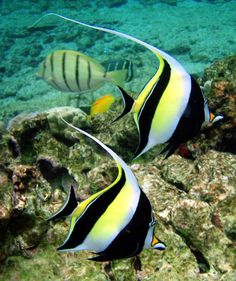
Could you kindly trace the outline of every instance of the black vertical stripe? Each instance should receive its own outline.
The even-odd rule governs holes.
[[[139,200],[138,205],[133,217],[124,229],[122,229],[115,239],[111,243],[105,250],[98,253],[97,252],[98,256],[91,258],[91,260],[100,261],[105,261],[122,258],[126,258],[134,256],[138,254],[142,251],[147,234],[150,226],[149,225],[153,219],[152,215],[152,211],[150,203],[147,197],[141,189],[141,194]]]
[[[57,249],[59,250],[66,249],[70,249],[74,248],[82,243],[93,227],[96,222],[103,214],[122,189],[126,181],[126,179],[124,171],[122,169],[122,173],[121,177],[117,183],[107,191],[99,196],[95,201],[92,201],[83,214],[78,220],[75,224],[74,228],[68,240],[62,246]]]
[[[191,79],[191,90],[189,98],[188,103],[182,116],[180,119],[178,124],[170,139],[169,138],[169,143],[165,149],[161,152],[167,152],[166,158],[170,156],[177,149],[180,144],[185,142],[194,137],[200,130],[201,126],[205,119],[204,108],[204,98],[200,87],[196,81],[192,76]]]
[[[72,90],[69,85],[66,77],[66,71],[65,67],[66,59],[66,52],[63,52],[62,61],[62,73],[64,82],[66,86],[69,91],[73,91]]]
[[[127,69],[127,67],[128,61],[126,60],[125,59],[122,65],[122,69]]]
[[[44,78],[45,77],[46,67],[46,60],[44,60],[42,64],[42,77]]]
[[[114,70],[122,69],[120,67],[120,62],[116,62],[114,68]]]
[[[50,56],[50,65],[52,76],[53,78],[54,76],[54,54],[53,52]]]
[[[89,90],[91,88],[90,84],[91,80],[91,68],[89,60],[87,63],[89,64],[87,64],[88,68],[88,75],[87,86]]]
[[[81,91],[80,85],[80,81],[79,77],[80,73],[79,71],[80,59],[80,55],[77,54],[76,59],[75,75],[76,81],[77,86],[79,91]]]
[[[106,66],[106,71],[109,72],[110,70],[111,64],[113,63],[108,63]]]
[[[163,70],[158,80],[145,100],[138,114],[138,120],[140,135],[139,145],[133,157],[137,157],[147,145],[152,121],[154,117],[156,109],[158,106],[160,100],[165,91],[166,88],[169,82],[171,73],[171,69],[170,66],[166,60],[164,60],[164,65]]]
[[[54,87],[60,90],[62,89],[57,85],[57,84],[54,73],[54,54],[53,52],[50,56],[50,62],[51,74],[52,80],[51,78],[50,83],[54,85]]]
[[[127,74],[126,75],[126,81],[129,82],[133,77],[133,67],[132,62],[127,60],[126,63]]]

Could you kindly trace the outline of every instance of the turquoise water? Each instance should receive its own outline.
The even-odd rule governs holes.
[[[73,93],[63,93],[51,87],[42,80],[37,80],[35,75],[39,65],[48,53],[58,49],[65,49],[78,50],[95,58],[99,61],[128,58],[134,65],[134,79],[125,85],[126,89],[138,95],[140,90],[148,80],[158,66],[158,62],[151,52],[127,40],[82,27],[54,18],[44,20],[33,30],[27,32],[26,28],[45,13],[54,12],[88,23],[113,29],[132,35],[161,49],[173,56],[191,73],[197,76],[201,76],[205,68],[214,61],[236,53],[236,34],[235,30],[236,20],[236,1],[116,1],[17,1],[1,1],[1,18],[0,27],[2,39],[0,43],[1,52],[0,73],[0,120],[6,122],[19,113],[25,113],[39,111],[58,106],[71,105],[77,106],[88,105],[99,96],[105,94],[112,94],[119,96],[115,87],[108,84],[96,91],[87,92],[77,95]],[[170,2],[176,2],[176,5],[170,5]]]

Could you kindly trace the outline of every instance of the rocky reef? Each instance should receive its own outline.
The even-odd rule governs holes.
[[[18,115],[9,122],[7,127],[0,123],[0,280],[32,280],[36,279],[49,280],[166,280],[224,280],[230,281],[236,279],[236,204],[236,183],[235,128],[235,99],[236,89],[235,56],[215,63],[206,70],[201,81],[212,107],[226,117],[220,123],[205,127],[197,137],[186,144],[185,149],[165,160],[156,154],[156,148],[133,163],[129,163],[143,189],[151,201],[157,222],[156,230],[158,237],[167,244],[167,249],[162,253],[149,250],[144,250],[138,258],[99,264],[85,260],[90,255],[86,252],[58,254],[56,249],[65,239],[69,226],[69,221],[65,219],[53,223],[47,220],[64,202],[68,188],[73,184],[80,202],[113,181],[117,171],[115,163],[92,141],[68,128],[60,119],[60,114],[69,122],[86,130],[108,145],[129,162],[137,144],[137,134],[131,115],[113,125],[108,124],[114,118],[115,113],[111,112],[89,118],[82,110],[72,107],[61,107],[38,113]]]

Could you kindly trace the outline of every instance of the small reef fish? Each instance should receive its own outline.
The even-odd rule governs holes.
[[[154,146],[158,144],[167,144],[161,152],[165,154],[165,158],[173,154],[180,144],[186,142],[197,134],[204,122],[215,122],[223,118],[221,115],[217,116],[210,112],[207,102],[200,87],[194,78],[183,68],[181,64],[168,54],[161,50],[151,45],[129,35],[124,33],[109,29],[95,26],[71,19],[55,13],[49,13],[40,18],[34,25],[38,23],[43,18],[47,16],[56,16],[68,21],[94,29],[113,34],[133,41],[145,47],[153,52],[159,60],[159,67],[156,72],[147,84],[146,84],[136,100],[129,96],[123,88],[118,85],[123,97],[125,106],[123,112],[116,120],[120,118],[130,111],[132,112],[139,132],[139,144],[133,158],[134,159],[146,152]]]
[[[92,139],[109,153],[117,163],[118,171],[117,177],[111,185],[98,192],[79,204],[78,203],[72,186],[65,204],[52,218],[58,218],[72,213],[70,228],[68,235],[63,245],[57,249],[61,252],[86,250],[90,250],[97,255],[88,259],[98,261],[109,261],[114,259],[129,258],[137,255],[145,248],[149,248],[163,250],[166,248],[165,244],[158,239],[154,233],[155,221],[153,215],[151,206],[147,197],[140,187],[134,175],[131,170],[123,160],[114,152],[104,144],[97,139],[86,132],[70,124],[61,117],[64,122],[69,126]]]
[[[81,92],[98,89],[100,87],[106,82],[111,82],[122,87],[125,81],[126,82],[131,80],[133,71],[131,62],[127,60],[123,60],[115,62],[106,62],[104,66],[94,59],[78,51],[66,50],[56,50],[48,55],[41,64],[36,77],[46,80],[48,84],[61,91],[72,92]],[[105,68],[109,66],[109,70]]]
[[[107,111],[115,101],[115,97],[111,95],[105,95],[98,99],[91,105],[90,112],[90,116],[94,116],[94,115],[103,113]]]

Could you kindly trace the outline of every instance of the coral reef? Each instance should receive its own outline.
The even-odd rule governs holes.
[[[199,79],[213,112],[224,114],[224,119],[212,125],[206,125],[198,136],[184,145],[178,153],[165,160],[157,154],[158,148],[153,149],[133,163],[129,162],[137,145],[138,135],[131,115],[127,115],[120,121],[110,124],[122,109],[118,103],[116,112],[111,111],[90,118],[81,110],[96,98],[96,94],[86,93],[79,97],[54,90],[44,83],[35,79],[36,67],[48,53],[55,49],[75,49],[96,57],[101,61],[113,58],[114,54],[131,59],[136,67],[135,79],[126,86],[138,92],[155,70],[158,62],[147,52],[120,39],[112,39],[102,33],[73,26],[65,22],[46,21],[33,30],[25,29],[40,15],[50,10],[62,12],[86,22],[122,30],[145,40],[175,55],[198,77],[206,64],[229,53],[235,53],[235,26],[232,0],[226,14],[223,0],[194,2],[222,3],[215,6],[215,13],[210,13],[202,3],[198,7],[201,18],[196,13],[196,6],[190,7],[188,1],[134,1],[131,6],[135,13],[126,13],[131,1],[124,0],[110,1],[33,1],[33,6],[27,1],[14,0],[1,2],[2,23],[0,22],[2,39],[0,43],[2,58],[0,65],[0,218],[0,280],[7,280],[72,280],[150,280],[203,281],[207,280],[236,281],[236,189],[236,153],[235,149],[236,135],[235,97],[236,93],[236,57],[232,56],[215,62],[204,71],[203,77]],[[60,114],[73,125],[83,128],[109,146],[129,163],[143,189],[151,201],[157,222],[156,230],[158,237],[168,245],[165,252],[146,250],[137,258],[100,264],[85,260],[89,253],[57,253],[56,249],[65,239],[69,226],[69,219],[63,219],[53,222],[47,220],[65,202],[67,190],[73,184],[80,202],[112,182],[118,172],[115,163],[92,141],[68,128],[60,119]],[[165,21],[170,9],[174,16]],[[221,48],[216,48],[222,36]],[[121,23],[127,23],[129,31]],[[210,18],[205,23],[202,18]],[[147,24],[147,19],[151,19],[151,24]],[[190,60],[196,63],[188,65]],[[198,39],[206,37],[207,41]],[[153,26],[158,26],[157,32]]]
[[[222,114],[225,118],[217,124],[217,123],[213,126],[209,127],[202,131],[202,133],[198,142],[200,147],[203,149],[207,146],[216,149],[220,151],[230,152],[236,154],[236,149],[235,145],[236,139],[236,111],[235,113],[236,104],[236,56],[232,56],[221,60],[218,60],[205,70],[201,82],[204,87],[204,92],[209,101],[211,110],[218,114]],[[202,140],[205,139],[206,141]]]
[[[115,163],[96,145],[85,137],[68,128],[60,119],[60,115],[76,126],[82,127],[111,147],[127,161],[131,158],[137,142],[137,134],[131,116],[126,116],[122,121],[110,126],[109,121],[115,118],[115,113],[109,112],[89,118],[81,109],[70,107],[61,107],[39,113],[19,115],[10,121],[6,130],[2,125],[0,143],[0,224],[1,228],[0,261],[0,276],[2,280],[31,280],[40,276],[44,279],[59,280],[69,279],[98,280],[151,280],[235,280],[236,272],[235,268],[236,214],[235,202],[236,198],[235,185],[236,156],[231,153],[216,150],[218,147],[215,142],[204,138],[205,133],[188,144],[189,149],[198,145],[199,151],[192,160],[176,155],[164,160],[155,154],[155,149],[131,165],[132,169],[137,177],[141,186],[151,201],[157,221],[156,231],[161,240],[165,241],[167,249],[162,253],[145,249],[137,259],[124,260],[101,264],[86,261],[87,253],[57,253],[56,249],[62,242],[66,236],[69,225],[68,219],[55,222],[47,222],[50,215],[57,211],[66,198],[66,193],[71,184],[75,187],[79,201],[84,200],[90,195],[112,182],[117,172]],[[216,126],[214,129],[220,141],[222,127]],[[215,94],[209,89],[214,104]],[[10,270],[14,265],[14,271]]]

